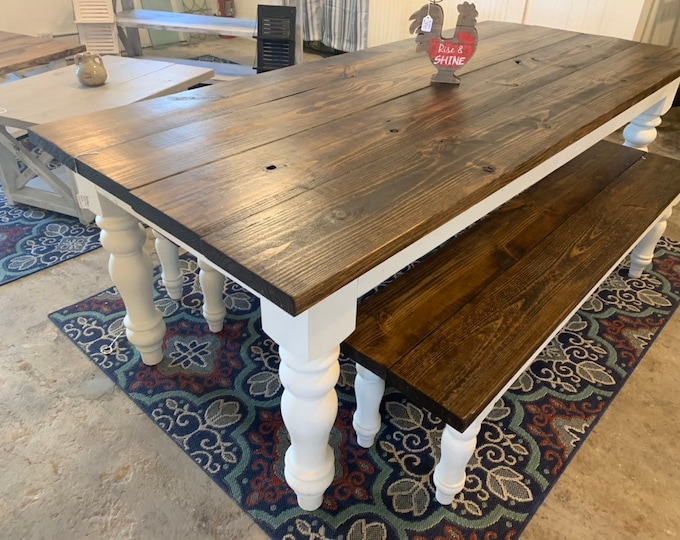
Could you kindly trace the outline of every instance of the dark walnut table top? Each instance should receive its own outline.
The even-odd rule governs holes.
[[[46,64],[52,61],[64,58],[86,50],[86,46],[77,44],[70,44],[63,41],[0,31],[0,76],[21,70]]]
[[[613,38],[506,23],[488,22],[479,24],[480,41],[476,54],[460,72],[461,86],[429,84],[434,70],[426,54],[416,53],[413,39],[55,123],[32,128],[31,139],[72,166],[75,155],[80,174],[290,313],[298,314],[441,226],[454,220],[617,116],[680,77],[680,51]]]

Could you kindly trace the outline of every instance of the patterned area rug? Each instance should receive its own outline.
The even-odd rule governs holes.
[[[282,463],[288,440],[278,407],[282,390],[277,374],[277,347],[261,330],[256,299],[237,285],[228,282],[224,292],[229,314],[222,333],[211,335],[201,315],[196,263],[184,258],[184,298],[180,304],[166,297],[156,276],[156,305],[164,313],[168,331],[165,339],[166,357],[158,367],[145,367],[123,337],[117,340],[115,353],[103,354],[111,340],[122,333],[123,305],[113,288],[52,314],[50,319],[230,496],[274,539],[443,539],[516,538],[677,307],[680,291],[680,243],[662,238],[653,270],[639,279],[627,278],[626,263],[611,275],[496,406],[483,425],[476,451],[469,464],[466,487],[447,508],[435,502],[431,475],[443,425],[439,419],[412,404],[399,392],[388,388],[382,409],[383,425],[376,446],[367,450],[358,446],[352,428],[354,365],[342,357],[339,387],[340,410],[330,440],[336,452],[336,475],[320,509],[310,514],[297,509],[294,496],[283,479]]]
[[[0,186],[0,285],[2,285],[73,258],[99,247],[99,229],[95,224],[83,226],[76,218],[57,213],[23,205],[12,206],[8,204],[5,194]]]

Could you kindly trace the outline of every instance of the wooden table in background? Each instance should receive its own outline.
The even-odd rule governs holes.
[[[161,362],[165,325],[151,298],[151,265],[141,249],[145,239],[137,220],[149,223],[208,263],[203,265],[236,279],[260,298],[263,329],[280,345],[283,419],[293,441],[285,457],[285,476],[304,509],[318,508],[334,474],[333,454],[327,440],[337,412],[338,345],[354,330],[358,297],[630,121],[625,133],[627,145],[644,148],[654,139],[660,116],[669,109],[680,80],[680,51],[606,37],[488,21],[479,25],[480,46],[471,61],[460,72],[461,86],[430,85],[433,67],[425,54],[416,53],[412,39],[194,91],[192,98],[173,96],[34,128],[30,138],[77,169],[86,179],[79,186],[99,218],[105,248],[111,252],[110,273],[128,307],[127,335],[149,365]]]
[[[47,165],[51,159],[50,153],[44,153],[38,158],[16,141],[15,136],[23,133],[26,128],[40,124],[116,107],[185,90],[212,77],[213,69],[141,59],[106,56],[103,61],[108,73],[107,83],[99,87],[85,87],[78,82],[74,65],[56,69],[0,86],[0,180],[9,204],[22,203],[78,217],[85,224],[95,217],[77,204],[72,171],[64,166],[52,171]],[[84,130],[90,135],[108,127],[91,124]],[[28,168],[22,172],[16,160],[26,163]]]
[[[70,43],[60,40],[31,36],[0,31],[0,77],[22,70],[54,62],[84,51],[86,47],[83,45]]]

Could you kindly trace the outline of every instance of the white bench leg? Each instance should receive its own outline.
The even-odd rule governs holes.
[[[356,364],[357,374],[355,380],[355,390],[357,405],[353,418],[353,424],[357,437],[357,441],[360,446],[367,448],[373,445],[375,438],[381,427],[381,420],[379,412],[380,403],[383,397],[385,386],[385,381],[381,378],[363,366]]]
[[[463,489],[466,477],[465,469],[476,448],[477,436],[480,430],[482,419],[477,419],[462,434],[447,424],[442,435],[440,460],[435,468],[433,479],[436,489],[436,500],[443,505],[451,504],[456,494]]]
[[[210,331],[216,333],[222,331],[226,311],[226,307],[223,298],[224,283],[226,278],[203,258],[199,258],[198,263],[200,268],[199,275],[199,280],[203,295],[203,306],[202,310],[204,317],[208,323]]]
[[[183,279],[179,264],[179,248],[174,244],[161,235],[156,230],[152,230],[155,237],[155,248],[161,264],[161,278],[163,283],[170,298],[174,300],[180,300],[182,296],[182,283]]]
[[[630,263],[629,276],[637,278],[641,276],[645,268],[652,262],[656,245],[661,237],[666,228],[668,220],[672,213],[672,208],[668,208],[662,215],[659,220],[642,239],[635,247],[632,252],[630,258]]]

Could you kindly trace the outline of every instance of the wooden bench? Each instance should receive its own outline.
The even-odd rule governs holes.
[[[596,288],[636,244],[631,259],[631,275],[639,275],[649,261],[680,191],[680,163],[603,141],[466,230],[359,305],[356,330],[343,345],[344,353],[357,362],[355,429],[360,445],[370,447],[380,427],[379,406],[386,382],[401,391],[412,401],[442,418],[447,424],[441,441],[441,458],[433,474],[439,503],[449,504],[465,484],[465,466],[473,453],[481,423],[497,401]]]
[[[206,15],[137,9],[118,12],[115,17],[116,25],[122,27],[140,28],[182,32],[220,35],[253,38],[256,32],[256,21],[252,20],[226,17],[217,17]]]

